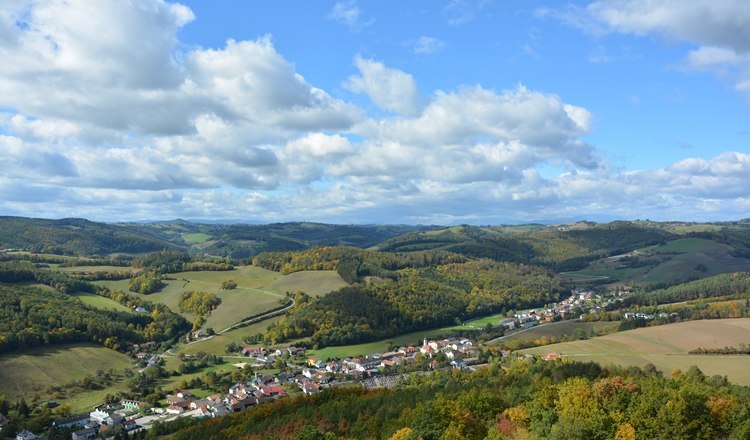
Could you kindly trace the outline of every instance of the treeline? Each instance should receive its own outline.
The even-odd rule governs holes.
[[[162,274],[189,271],[223,271],[235,269],[230,261],[222,260],[196,260],[189,254],[185,252],[174,251],[159,252],[151,253],[133,260],[132,264],[134,268],[148,270]]]
[[[209,314],[218,307],[222,300],[214,294],[209,292],[199,291],[189,291],[182,294],[178,301],[178,306],[181,312],[190,313],[197,316],[201,316]]]
[[[634,367],[603,369],[594,363],[525,361],[516,362],[505,368],[492,364],[473,373],[454,371],[433,373],[427,376],[411,376],[402,387],[367,391],[361,387],[332,388],[314,396],[283,399],[240,413],[204,421],[173,434],[174,440],[213,439],[325,439],[348,438],[448,440],[487,440],[540,438],[566,440],[587,439],[743,439],[750,438],[750,392],[748,388],[730,384],[722,377],[707,377],[694,366],[685,372],[675,371],[669,379],[652,370],[644,371]]]
[[[394,279],[398,277],[397,271],[406,268],[417,268],[442,264],[464,262],[466,258],[457,254],[439,251],[433,252],[420,252],[398,253],[378,252],[349,247],[318,247],[300,252],[275,252],[263,253],[253,258],[252,265],[287,274],[305,270],[336,270],[343,279],[351,284],[364,277],[369,276]]]
[[[59,292],[49,291],[34,287],[27,287],[0,285],[0,352],[4,352],[41,345],[51,345],[64,343],[88,341],[103,345],[116,350],[124,350],[129,344],[150,341],[163,341],[176,337],[188,328],[185,319],[170,312],[164,307],[157,307],[149,314],[143,314],[102,310],[87,306],[74,297]]]
[[[750,273],[738,272],[717,275],[662,289],[635,294],[625,299],[624,305],[642,305],[671,303],[694,300],[701,298],[732,297],[740,297],[750,293]]]
[[[693,354],[730,355],[750,355],[750,346],[744,343],[737,347],[710,348],[700,348],[689,351],[689,354]]]
[[[350,286],[314,299],[298,293],[295,298],[296,304],[285,320],[269,328],[263,339],[274,344],[292,338],[311,337],[311,344],[320,346],[349,344],[370,341],[408,332],[453,324],[459,321],[511,309],[537,306],[559,300],[566,291],[553,274],[545,269],[523,265],[479,260],[417,269],[403,269],[397,272],[396,280],[388,279]]]

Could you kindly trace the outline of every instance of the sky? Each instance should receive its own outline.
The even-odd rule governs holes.
[[[730,221],[750,217],[750,11],[745,0],[609,0],[569,2],[533,0],[296,1],[20,0],[0,3],[0,214],[49,218],[82,217],[102,222],[183,219],[241,222],[311,221],[353,224],[497,224],[586,220]]]

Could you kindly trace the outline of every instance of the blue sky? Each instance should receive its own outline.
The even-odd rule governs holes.
[[[182,218],[271,222],[301,220],[343,223],[460,223],[487,224],[584,219],[730,220],[750,217],[750,10],[741,0],[610,0],[573,2],[477,0],[301,2],[190,1],[168,2],[160,0],[75,2],[28,0],[0,6],[0,58],[11,61],[0,73],[0,214],[51,217],[78,216],[107,221]]]

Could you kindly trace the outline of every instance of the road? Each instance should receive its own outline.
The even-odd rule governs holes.
[[[258,316],[240,321],[232,325],[221,330],[214,335],[209,336],[183,344],[182,346],[186,346],[205,341],[236,328],[262,321],[276,314],[284,312],[295,306],[296,302],[293,298],[289,298],[291,302],[283,308],[268,312]],[[172,350],[178,347],[172,347],[160,355],[160,357],[169,357],[178,356]],[[282,298],[286,298],[286,296],[273,292],[257,289],[252,289],[254,290]]]

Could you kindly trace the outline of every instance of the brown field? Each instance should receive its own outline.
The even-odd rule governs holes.
[[[587,340],[562,343],[522,350],[520,352],[525,353],[544,354],[555,352],[572,359],[598,362],[603,365],[635,365],[641,367],[650,363],[667,375],[675,368],[686,369],[695,364],[707,375],[726,375],[732,381],[739,384],[750,385],[750,356],[714,355],[689,355],[688,351],[699,348],[713,348],[736,347],[743,343],[750,341],[750,318],[709,320],[692,321],[637,329]]]

